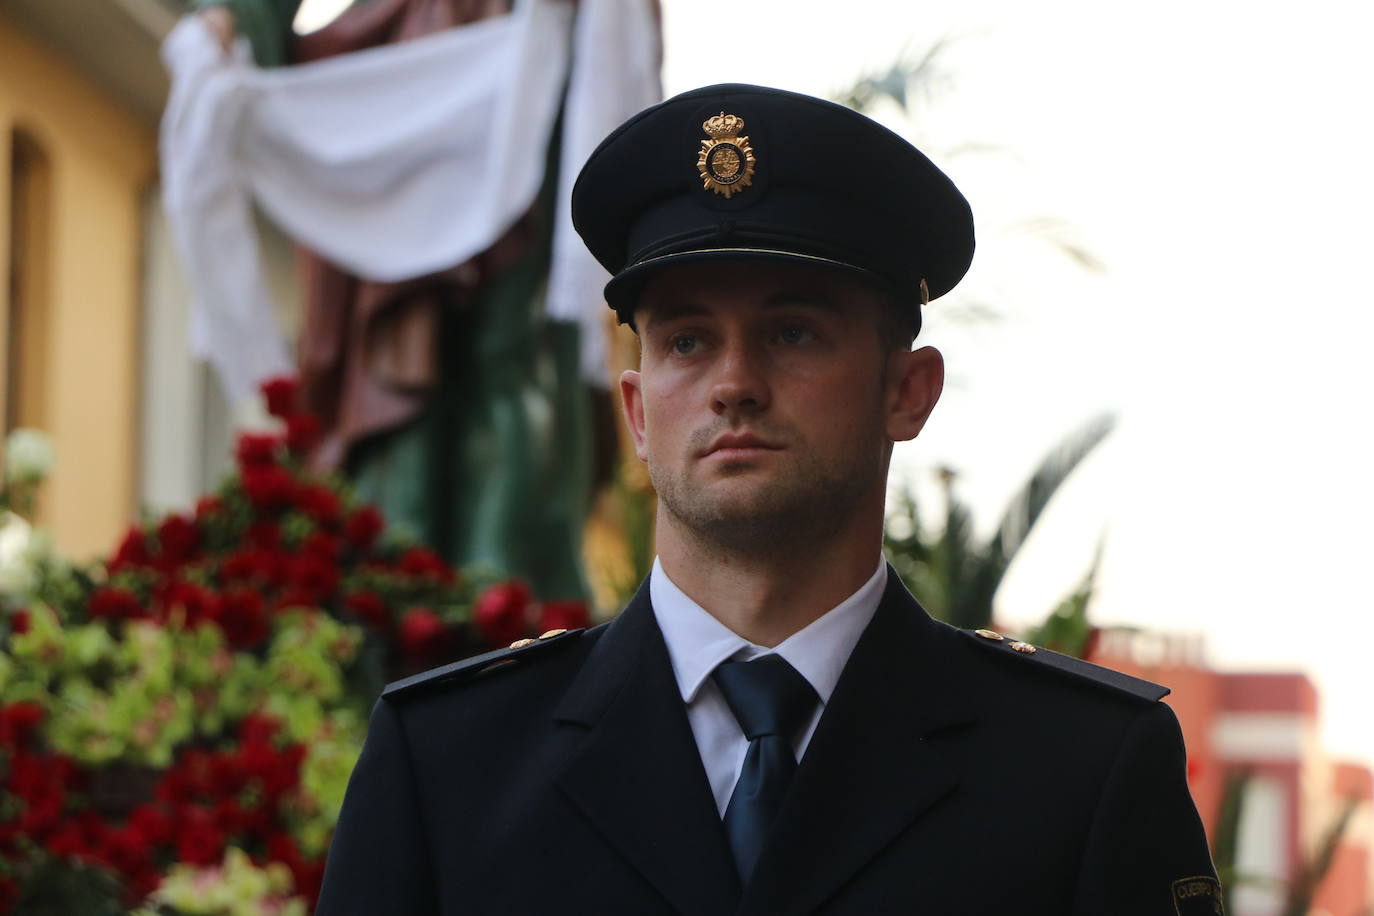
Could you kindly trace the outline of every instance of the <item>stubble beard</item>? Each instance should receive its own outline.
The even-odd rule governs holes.
[[[843,459],[824,460],[821,456],[791,451],[785,453],[792,463],[788,467],[777,468],[760,481],[747,479],[759,470],[740,469],[734,480],[700,484],[686,472],[672,473],[651,461],[648,470],[658,498],[673,523],[705,549],[729,552],[736,555],[765,556],[823,549],[828,541],[847,528],[847,522],[871,494],[874,485],[881,486],[876,460],[869,464],[857,448]]]

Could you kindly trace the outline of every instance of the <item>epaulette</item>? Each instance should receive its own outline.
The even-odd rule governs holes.
[[[391,683],[384,688],[381,695],[383,699],[394,700],[402,696],[418,692],[422,689],[470,681],[497,668],[513,664],[547,652],[555,648],[576,642],[576,637],[585,632],[584,628],[567,630],[563,629],[550,630],[538,637],[517,640],[508,647],[495,650],[425,671]]]
[[[1159,700],[1171,692],[1169,688],[1073,657],[1004,636],[996,631],[985,629],[960,631],[989,651],[1004,653],[1025,659],[1028,664],[1037,664],[1103,684],[1152,702]]]

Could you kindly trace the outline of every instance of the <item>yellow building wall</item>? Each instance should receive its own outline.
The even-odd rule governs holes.
[[[40,144],[49,165],[48,234],[40,307],[44,312],[44,353],[25,355],[37,376],[20,384],[42,384],[40,426],[54,438],[59,462],[39,499],[38,522],[52,532],[60,552],[81,560],[109,549],[133,516],[135,497],[140,271],[140,212],[143,192],[156,168],[155,130],[136,118],[64,59],[0,15],[0,279],[9,277],[12,132],[20,129]],[[10,282],[0,282],[0,316],[10,314]],[[0,360],[6,359],[7,347],[0,347]],[[0,397],[17,397],[7,390]]]

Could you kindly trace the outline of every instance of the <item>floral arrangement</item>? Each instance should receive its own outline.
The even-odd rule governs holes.
[[[377,508],[359,503],[343,480],[311,473],[302,459],[319,433],[316,419],[298,411],[295,380],[278,378],[264,385],[269,411],[284,425],[280,433],[243,433],[236,444],[237,472],[188,513],[173,513],[132,526],[109,558],[85,568],[64,563],[31,536],[6,560],[5,531],[23,520],[11,514],[0,534],[0,913],[306,914],[313,906],[333,825],[364,734],[369,706],[387,680],[542,630],[585,625],[587,613],[581,602],[536,602],[527,587],[489,572],[454,570],[432,551],[388,526]],[[27,505],[50,460],[30,441],[18,449],[22,476],[7,470],[0,508]]]

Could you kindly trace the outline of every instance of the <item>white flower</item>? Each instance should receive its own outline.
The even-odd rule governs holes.
[[[11,484],[31,484],[42,480],[50,473],[56,461],[55,450],[51,439],[45,432],[28,428],[17,428],[9,434],[5,446],[5,476]]]
[[[24,519],[10,512],[0,512],[0,595],[22,598],[32,587],[35,581],[34,566],[31,547],[34,536],[32,529]]]

